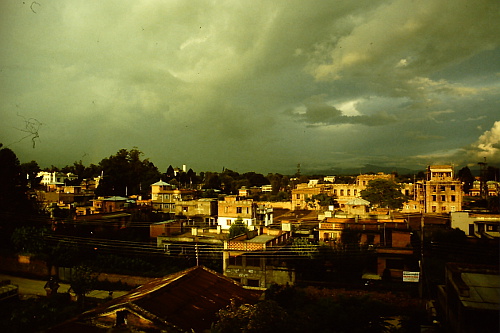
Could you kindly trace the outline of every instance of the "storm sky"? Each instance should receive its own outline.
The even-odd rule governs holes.
[[[138,147],[163,173],[169,165],[180,166],[184,164],[196,171],[220,171],[224,167],[242,172],[294,172],[298,163],[307,170],[362,166],[369,164],[423,169],[428,164],[453,163],[457,165],[476,164],[486,158],[489,163],[500,163],[500,0],[447,0],[219,1],[108,0],[104,1],[43,0],[31,1],[5,0],[0,5],[0,143],[14,151],[22,162],[37,161],[41,167],[70,165],[80,160],[87,166],[115,154],[119,149]]]

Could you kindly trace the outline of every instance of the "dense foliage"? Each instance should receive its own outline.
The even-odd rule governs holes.
[[[226,308],[219,311],[217,322],[213,324],[212,332],[226,333],[241,332],[253,333],[262,332],[384,332],[396,332],[396,328],[389,323],[390,317],[397,314],[409,319],[418,318],[421,314],[418,310],[418,304],[406,298],[401,298],[390,295],[377,295],[378,299],[369,295],[357,295],[346,293],[334,293],[328,290],[319,290],[314,288],[302,289],[294,287],[273,285],[266,292],[264,300],[254,305],[245,304],[238,306],[232,304]],[[419,332],[419,326],[414,324],[399,331],[404,332]]]
[[[374,179],[369,182],[365,190],[360,192],[362,198],[368,201],[373,205],[383,208],[397,209],[402,207],[403,203],[409,199],[401,192],[401,186],[390,180],[380,179]]]
[[[246,226],[241,218],[237,218],[234,223],[233,223],[229,229],[229,239],[244,234],[248,232],[248,227]]]

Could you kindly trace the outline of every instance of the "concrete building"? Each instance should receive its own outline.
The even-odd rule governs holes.
[[[386,215],[370,215],[366,214],[362,216],[347,217],[335,217],[327,218],[319,223],[318,232],[320,242],[336,248],[343,248],[342,236],[345,231],[354,234],[358,237],[359,247],[373,251],[375,255],[375,261],[367,264],[366,270],[370,276],[377,276],[380,278],[385,274],[390,274],[391,279],[403,281],[403,272],[414,269],[413,254],[413,249],[410,242],[411,234],[411,230],[406,220],[402,219],[394,219]]]
[[[458,228],[463,231],[469,236],[474,236],[478,238],[496,239],[500,239],[500,214],[479,214],[467,212],[453,212],[451,215],[451,228]]]
[[[42,177],[41,181],[39,182],[43,185],[64,185],[66,181],[72,181],[78,179],[77,175],[71,173],[53,172],[40,171],[37,175],[37,177]]]
[[[413,184],[406,184],[403,189],[405,195],[411,198],[403,207],[402,212],[407,213],[414,213],[418,212],[429,213],[450,213],[462,210],[463,196],[462,184],[460,180],[455,179],[452,165],[432,165],[427,167],[426,179],[423,181],[418,181]]]
[[[168,213],[175,214],[177,205],[182,205],[182,202],[185,201],[194,200],[196,197],[196,191],[192,190],[182,189],[175,189],[173,185],[166,183],[161,180],[151,185],[151,204],[154,211],[159,211],[164,213]]]
[[[292,190],[292,207],[294,210],[315,209],[319,209],[319,207],[311,207],[309,201],[314,195],[325,194],[335,197],[338,207],[342,210],[348,209],[347,208],[346,204],[352,200],[361,196],[360,192],[365,189],[370,180],[379,179],[394,180],[394,175],[390,174],[380,173],[376,174],[357,175],[355,184],[338,184],[334,183],[320,184],[321,183],[311,181],[308,183],[297,184],[296,188]],[[330,180],[334,180],[334,176],[333,178],[327,178]]]
[[[175,209],[175,215],[182,219],[186,219],[189,225],[200,227],[206,226],[210,227],[216,225],[217,218],[218,212],[218,203],[216,199],[208,198],[200,198],[202,199],[189,200],[185,200],[177,202]]]
[[[291,232],[274,229],[263,228],[261,234],[260,232],[255,235],[242,235],[229,240],[224,241],[223,260],[223,267],[224,275],[248,287],[252,287],[262,289],[268,288],[273,283],[281,285],[293,285],[295,282],[295,270],[288,265],[286,261],[290,258],[288,251],[285,256],[280,256],[280,249],[291,237]]]
[[[498,196],[500,192],[500,182],[496,181],[487,181],[485,185],[483,187],[483,192],[487,192],[487,197]],[[472,196],[478,197],[482,195],[481,190],[481,181],[477,180],[473,182],[473,186],[472,187],[467,195]]]
[[[500,329],[499,325],[500,293],[500,278],[498,265],[494,266],[489,266],[455,263],[446,263],[445,285],[439,286],[438,291],[438,304],[446,332],[463,333],[497,333]]]
[[[266,226],[272,223],[273,207],[263,204],[257,204],[251,199],[238,196],[226,196],[223,201],[218,201],[218,216],[217,223],[220,228],[225,230],[230,228],[232,224],[234,224],[237,219],[241,219],[246,226],[251,230],[253,230],[259,226]]]
[[[395,178],[394,174],[387,174],[380,172],[376,174],[368,174],[358,175],[356,178],[356,184],[357,188],[359,191],[363,190],[367,187],[369,182],[376,179],[381,179],[393,181],[395,180]]]
[[[419,191],[420,197],[419,199],[422,200],[422,193],[425,204],[425,213],[448,213],[462,210],[462,199],[463,195],[462,188],[462,183],[458,180],[454,179],[453,167],[449,165],[434,165],[427,168],[427,178],[423,185],[423,191]]]

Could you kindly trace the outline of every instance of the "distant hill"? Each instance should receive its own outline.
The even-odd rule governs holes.
[[[390,166],[391,167],[384,166],[380,166],[368,164],[358,167],[345,168],[341,168],[333,167],[328,169],[308,170],[309,169],[302,170],[302,174],[307,175],[353,175],[364,174],[373,172],[374,173],[382,172],[388,174],[394,172],[396,172],[401,175],[404,174],[416,174],[421,171],[425,171],[425,168],[418,170],[400,167]]]

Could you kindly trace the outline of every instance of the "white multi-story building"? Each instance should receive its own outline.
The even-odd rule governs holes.
[[[40,183],[44,185],[64,185],[66,181],[70,181],[78,179],[77,175],[71,173],[53,172],[40,171],[37,175],[37,177],[42,177],[42,179]]]

